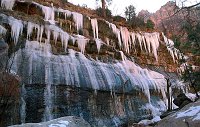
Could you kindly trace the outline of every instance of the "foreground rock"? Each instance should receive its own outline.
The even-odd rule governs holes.
[[[197,102],[189,104],[184,107],[179,111],[171,115],[170,115],[159,122],[155,127],[178,127],[176,126],[185,127],[199,127],[200,123],[200,100],[197,101]]]
[[[30,123],[19,125],[9,126],[12,127],[92,127],[83,119],[78,117],[70,116],[66,116],[68,117],[64,117],[52,120],[47,122],[37,123]]]

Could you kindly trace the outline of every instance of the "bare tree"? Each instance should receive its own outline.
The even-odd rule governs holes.
[[[110,3],[109,4],[113,1],[111,0],[101,0],[102,7],[102,11],[103,17],[106,17],[106,2]],[[100,0],[95,0],[98,1]]]

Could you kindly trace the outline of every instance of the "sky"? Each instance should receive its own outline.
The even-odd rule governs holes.
[[[114,15],[118,14],[119,15],[124,15],[125,6],[126,7],[130,5],[134,5],[136,9],[136,13],[137,13],[143,9],[144,10],[148,10],[150,12],[154,12],[158,10],[162,5],[166,4],[169,0],[113,0],[111,5],[109,7],[110,10],[112,10],[112,14]],[[77,5],[79,4],[81,6],[84,4],[88,5],[87,6],[87,7],[95,9],[96,7],[100,6],[100,2],[97,3],[95,0],[67,0],[70,2]]]
[[[140,12],[142,10],[147,10],[152,13],[155,12],[160,9],[160,7],[167,3],[167,2],[171,0],[112,0],[112,4],[109,7],[109,8],[112,12],[113,15],[119,15],[124,16],[124,12],[125,8],[126,7],[130,5],[134,5],[134,6],[136,9],[136,13]],[[87,5],[87,7],[94,9],[99,6],[100,6],[100,2],[96,2],[96,0],[67,0],[70,2],[77,5],[79,4],[81,7],[83,4]],[[188,4],[189,4],[193,1],[199,1],[197,0],[187,0],[189,1]],[[100,1],[102,0],[98,0]]]

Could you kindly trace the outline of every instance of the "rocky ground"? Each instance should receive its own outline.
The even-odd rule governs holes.
[[[64,117],[52,120],[47,122],[37,123],[30,123],[19,125],[9,126],[12,127],[91,127],[84,119],[72,116],[67,116],[69,117]]]
[[[168,116],[160,121],[155,127],[179,127],[177,126],[182,127],[199,127],[200,123],[200,98],[199,100],[193,103],[191,103],[183,107],[183,108],[176,112]]]

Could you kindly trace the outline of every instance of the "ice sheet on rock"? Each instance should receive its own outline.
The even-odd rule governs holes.
[[[96,18],[92,19],[91,18],[91,22],[93,33],[93,37],[98,39],[98,23]]]
[[[16,0],[1,0],[1,7],[9,10],[13,10],[12,9],[14,5]]]
[[[6,35],[7,30],[2,26],[0,24],[0,34],[4,35],[5,33]]]
[[[23,24],[21,20],[18,20],[10,16],[8,18],[9,24],[11,27],[11,36],[15,44],[17,43],[20,35],[22,34],[23,30]]]
[[[74,23],[75,21],[77,32],[79,32],[79,30],[83,28],[83,15],[79,13],[75,12],[72,12]]]

